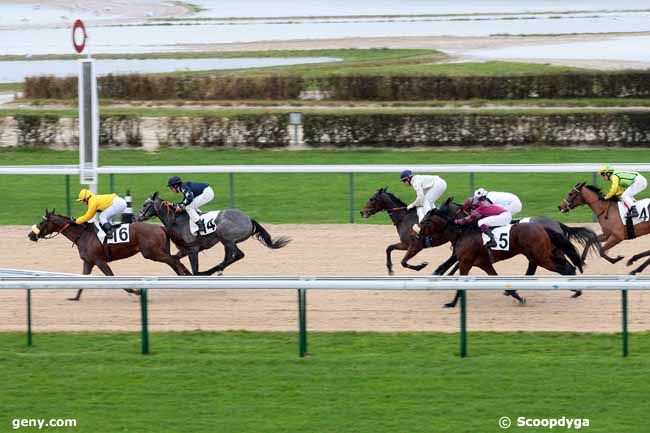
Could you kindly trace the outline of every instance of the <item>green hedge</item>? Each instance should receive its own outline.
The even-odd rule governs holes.
[[[471,113],[455,114],[436,113],[426,114],[375,114],[341,115],[333,114],[304,116],[304,141],[308,147],[383,147],[396,148],[450,146],[477,146],[532,145],[538,144],[550,146],[573,145],[614,146],[650,146],[650,113],[638,112],[601,113],[587,113],[545,114],[521,114],[515,113],[475,114]]]
[[[255,77],[237,76],[201,77],[128,74],[130,75],[109,75],[98,78],[99,97],[116,99],[159,100],[175,99],[196,100],[257,99],[297,99],[304,86],[303,78],[298,77],[276,76]],[[77,81],[75,77],[64,78],[46,77],[28,77],[25,81],[24,96],[31,99],[68,99],[77,97]]]
[[[475,98],[492,99],[627,97],[645,98],[650,96],[650,72],[613,72],[609,73],[572,73],[540,75],[500,76],[422,76],[402,75],[383,76],[369,75],[339,75],[309,80],[296,76],[240,76],[196,77],[169,75],[109,75],[98,79],[101,97],[115,99],[158,100],[171,99],[199,100],[258,99],[297,99],[303,90],[318,88],[328,94],[330,98],[340,100],[462,100]],[[76,78],[30,77],[25,80],[25,97],[36,99],[68,99],[77,97]]]

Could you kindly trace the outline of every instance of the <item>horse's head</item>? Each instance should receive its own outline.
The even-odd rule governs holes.
[[[367,218],[379,212],[405,206],[404,203],[392,194],[387,191],[387,187],[378,189],[359,212],[363,218]]]
[[[562,201],[558,208],[560,212],[565,213],[576,207],[587,203],[587,201],[583,194],[583,190],[586,185],[585,181],[577,184],[569,191],[567,195]]]
[[[144,201],[136,217],[135,221],[144,221],[156,217],[165,217],[174,216],[175,214],[170,203],[164,200],[159,197],[159,192],[155,192]]]
[[[54,234],[64,230],[67,226],[75,224],[74,220],[68,217],[55,214],[54,208],[51,212],[45,209],[45,214],[37,225],[33,225],[28,235],[29,239],[35,242],[40,238],[46,238],[46,236]]]

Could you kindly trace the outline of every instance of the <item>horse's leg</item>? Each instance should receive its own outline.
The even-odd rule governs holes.
[[[615,259],[607,255],[606,252],[614,246],[620,243],[623,240],[618,238],[613,234],[609,236],[606,242],[602,247],[600,251],[600,256],[607,260],[609,263],[614,264],[618,262],[624,258],[624,256],[618,255]]]
[[[164,263],[171,267],[177,275],[191,275],[191,273],[183,264],[178,258],[172,255],[167,251],[161,250],[160,249],[151,251],[147,249],[148,250],[141,250],[142,255],[147,259],[158,262]]]
[[[393,244],[389,245],[386,249],[386,259],[387,257],[386,265],[388,272],[389,276],[394,274],[393,270],[391,254],[393,250],[406,250],[408,249],[408,245],[407,245],[403,242]]]
[[[432,275],[444,275],[444,274],[450,267],[458,262],[458,259],[452,254],[453,255],[436,268],[436,269]],[[454,270],[454,271],[449,274],[452,275],[458,267],[458,265]]]
[[[459,264],[457,263],[451,270],[447,275],[447,276],[451,276],[454,275],[459,268]]]
[[[107,276],[114,276],[114,274],[112,270],[109,266],[107,262],[103,261],[96,261],[96,266]],[[140,293],[139,289],[124,289],[127,293],[131,294],[140,295]]]
[[[413,269],[411,270],[419,271],[428,265],[428,262],[423,262],[418,265],[412,265],[408,264],[408,260],[409,260],[417,254],[423,249],[423,245],[422,241],[416,241],[409,244],[407,252],[401,261],[401,265],[406,268]]]
[[[640,259],[645,257],[650,256],[650,250],[649,250],[642,253],[637,254],[633,256],[627,261],[626,266],[630,266],[635,262]]]
[[[222,274],[224,269],[237,261],[242,259],[245,255],[237,246],[235,242],[229,241],[222,241],[225,249],[225,254],[224,259],[221,263],[206,271],[198,273],[201,275],[211,275],[217,272],[219,276]]]
[[[92,269],[94,266],[94,264],[90,262],[84,260],[83,265],[83,275],[88,275],[91,273]],[[79,301],[83,289],[78,289],[76,296],[73,298],[68,298],[69,301]]]
[[[491,262],[491,259],[481,264],[479,267],[486,272],[489,276],[494,276],[498,275]],[[518,301],[522,305],[526,303],[526,299],[520,296],[516,290],[506,290],[504,295],[511,296]],[[534,270],[536,270],[536,265],[534,265]],[[531,269],[530,263],[528,269]]]
[[[199,267],[198,252],[187,252],[187,255],[190,261],[192,273],[194,275],[199,275]]]
[[[459,260],[460,271],[460,275],[468,275],[470,269],[471,269],[472,265],[467,263],[468,262],[462,262]],[[454,297],[452,301],[443,305],[444,308],[454,308],[456,305],[460,297],[461,291],[457,290]]]
[[[649,264],[650,266],[650,259],[648,259],[641,265],[632,271],[631,270],[630,275],[634,275],[638,273],[643,271]]]
[[[533,261],[529,261],[527,270],[526,271],[525,275],[530,276],[535,274],[538,266]]]

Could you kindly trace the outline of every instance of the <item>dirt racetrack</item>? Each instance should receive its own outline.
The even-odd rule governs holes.
[[[240,245],[247,256],[227,270],[228,275],[385,275],[385,247],[396,240],[394,227],[387,225],[267,225],[272,236],[287,235],[294,239],[285,249],[271,251],[252,239]],[[150,325],[152,330],[297,330],[297,304],[295,291],[221,291],[155,290],[150,293]],[[458,311],[440,307],[453,296],[451,292],[326,292],[310,291],[308,298],[308,325],[310,330],[402,331],[411,330],[454,332],[458,330]],[[470,330],[538,330],[616,332],[620,330],[620,292],[586,292],[580,299],[570,299],[568,292],[522,292],[529,302],[522,307],[500,292],[470,293],[468,297],[468,325]],[[33,295],[33,325],[35,330],[139,330],[139,299],[122,291],[85,291],[80,302],[70,302],[65,299],[75,293],[71,291],[36,291]],[[81,273],[82,265],[76,249],[63,236],[35,243],[27,239],[28,226],[1,226],[0,231],[0,268],[14,268]],[[3,307],[0,312],[0,331],[25,330],[25,291],[0,291]],[[139,256],[110,264],[117,275],[174,275],[167,266],[146,260]],[[630,330],[650,330],[650,292],[630,292]],[[600,258],[589,258],[586,274],[624,274],[629,271],[622,262],[612,266]],[[412,261],[426,260],[431,264],[421,272],[430,274],[436,265],[448,257],[450,249],[446,246],[424,251]],[[650,248],[650,237],[627,242],[612,251],[627,257]],[[526,261],[520,257],[495,265],[501,275],[522,275],[526,268]],[[200,256],[202,270],[222,259],[223,249],[219,246]],[[394,252],[396,275],[417,275],[414,271],[402,269],[399,263],[402,253]]]

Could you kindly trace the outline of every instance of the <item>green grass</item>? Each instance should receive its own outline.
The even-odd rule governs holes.
[[[646,431],[647,406],[650,341],[648,333],[631,335],[632,356],[624,360],[620,355],[620,337],[614,335],[557,333],[470,333],[468,359],[458,358],[458,335],[429,333],[309,333],[311,358],[298,359],[295,333],[202,332],[156,333],[151,336],[151,356],[140,355],[138,333],[36,333],[34,348],[25,348],[23,333],[0,333],[3,386],[0,398],[0,425],[3,431],[12,431],[12,418],[76,418],[77,428],[56,428],[57,432],[149,432],[288,433],[295,432],[380,433],[387,432],[487,433],[503,431],[496,424],[501,416],[536,418],[589,418],[591,433],[640,433]],[[541,429],[511,427],[508,431],[548,431]],[[20,431],[35,432],[35,428],[24,428]]]
[[[24,87],[24,83],[0,83],[0,92],[17,92],[22,91]]]
[[[408,167],[414,164],[534,163],[609,162],[632,162],[649,161],[650,149],[591,149],[587,150],[536,148],[501,150],[419,151],[286,151],[167,149],[152,153],[139,150],[101,150],[100,165],[182,165],[227,164],[397,164]],[[236,174],[235,179],[235,206],[265,223],[347,223],[349,214],[348,174]],[[591,175],[582,173],[542,174],[501,174],[484,173],[475,175],[475,186],[498,191],[510,191],[519,195],[524,204],[524,215],[548,215],[564,222],[591,222],[591,213],[584,207],[567,214],[559,214],[557,207],[573,185],[581,180],[591,182]],[[0,208],[0,224],[33,224],[39,219],[45,206],[65,213],[65,184],[63,176],[27,176],[1,175],[0,192],[7,205]],[[414,199],[414,192],[399,182],[397,173],[355,175],[354,213],[358,223],[388,224],[389,220],[384,213],[367,220],[360,220],[358,211],[377,188],[387,186],[406,202]],[[0,163],[5,165],[78,164],[78,153],[71,151],[1,149]],[[122,194],[127,189],[131,189],[136,209],[153,191],[161,191],[166,199],[179,199],[164,188],[169,174],[152,175],[115,175],[115,190]],[[186,178],[206,181],[212,184],[217,196],[208,208],[228,208],[228,176],[224,174],[209,175],[176,173]],[[444,173],[449,187],[446,194],[461,200],[470,194],[469,175],[465,173]],[[100,177],[100,192],[109,192],[109,177],[104,175]],[[71,193],[74,199],[79,189],[78,177],[71,176]],[[73,201],[72,214],[81,214],[85,209]]]

